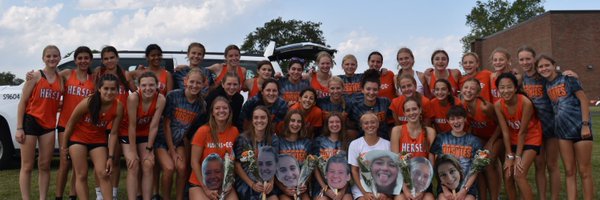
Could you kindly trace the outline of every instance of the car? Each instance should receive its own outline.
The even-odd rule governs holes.
[[[24,83],[16,86],[0,86],[0,169],[7,167],[11,160],[18,155],[20,147],[14,136],[17,122],[17,110],[21,95],[22,89]],[[279,66],[279,62],[290,58],[295,55],[307,59],[314,59],[317,52],[327,49],[325,46],[312,43],[302,43],[283,46],[275,49],[275,43],[271,42],[267,47],[263,55],[255,54],[246,54],[242,52],[240,60],[241,65],[249,69],[246,76],[251,79],[256,73],[256,65],[259,61],[266,60],[270,60],[276,73],[282,72]],[[119,65],[126,70],[134,70],[140,65],[148,66],[145,56],[144,51],[131,51],[125,50],[119,52]],[[165,67],[168,71],[173,72],[177,65],[187,65],[186,55],[186,51],[163,51],[163,60],[161,65]],[[216,63],[224,63],[224,54],[220,52],[207,52],[203,61],[201,67],[206,67]],[[62,60],[58,67],[60,70],[65,69],[71,69],[75,68],[75,63],[71,58]],[[91,66],[94,68],[101,65],[99,53],[94,53]],[[335,53],[335,50],[328,49],[331,53]],[[58,148],[58,139],[54,147]],[[247,92],[242,94],[247,97]]]

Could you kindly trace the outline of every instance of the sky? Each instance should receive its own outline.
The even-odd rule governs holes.
[[[333,74],[342,74],[341,59],[345,54],[354,54],[358,59],[358,73],[367,69],[367,57],[370,52],[377,50],[384,54],[384,68],[397,71],[396,51],[402,47],[409,47],[413,51],[415,58],[415,67],[419,72],[431,66],[430,57],[433,50],[444,49],[450,54],[449,68],[459,68],[459,61],[462,51],[461,38],[469,32],[469,27],[465,25],[467,15],[475,4],[475,1],[462,0],[458,1],[425,0],[419,1],[405,1],[387,0],[375,1],[329,0],[325,1],[309,0],[296,1],[254,0],[171,0],[167,1],[155,0],[74,0],[62,1],[40,0],[0,0],[0,65],[0,71],[9,71],[23,78],[26,71],[44,68],[41,56],[43,48],[49,44],[57,45],[63,53],[69,52],[82,45],[88,46],[93,49],[100,49],[106,45],[112,45],[121,50],[143,50],[148,44],[155,43],[161,46],[163,50],[185,50],[190,42],[199,42],[205,45],[208,51],[222,52],[227,45],[234,44],[241,46],[246,35],[270,20],[279,17],[285,20],[295,19],[305,21],[320,22],[322,31],[328,45],[338,50],[335,60],[337,64],[333,69]],[[600,10],[600,3],[594,0],[549,0],[544,3],[545,10]]]

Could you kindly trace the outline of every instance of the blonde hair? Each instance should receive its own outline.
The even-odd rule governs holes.
[[[44,47],[42,54],[42,58],[43,58],[47,51],[47,50],[52,49],[54,49],[58,51],[60,57],[60,51],[58,47],[54,45],[48,45]]]
[[[318,53],[317,56],[316,61],[318,64],[320,60],[325,57],[329,58],[333,63],[333,59],[332,55],[325,51],[322,51]]]
[[[348,54],[344,56],[342,60],[342,65],[348,60],[352,60],[356,62],[357,62],[357,60],[355,56],[351,54]]]

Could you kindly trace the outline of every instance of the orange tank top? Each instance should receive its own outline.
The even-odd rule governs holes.
[[[507,106],[504,99],[499,100],[501,104],[502,108],[502,112],[505,118],[509,131],[511,145],[517,145],[518,141],[518,134],[520,129],[522,125],[521,123],[523,108],[523,99],[527,97],[520,94],[516,94],[517,98],[516,112],[511,115],[508,110]],[[534,111],[527,127],[527,133],[524,144],[529,145],[540,146],[542,143],[542,133],[541,124],[537,116]]]
[[[139,98],[136,115],[136,136],[141,137],[147,137],[149,134],[149,128],[152,118],[153,117],[156,110],[156,105],[158,97],[158,94],[155,94],[151,103],[150,106],[147,111],[144,111],[143,106],[142,97],[141,93],[137,92],[134,94],[137,94]],[[119,129],[119,136],[128,136],[128,129],[124,129],[124,130]],[[126,124],[129,125],[129,123]]]
[[[73,133],[70,138],[70,141],[83,143],[86,144],[106,144],[108,137],[106,133],[108,126],[116,116],[117,114],[118,101],[114,100],[110,108],[105,112],[100,113],[99,120],[97,124],[92,124],[90,115],[91,114],[87,113],[75,124],[74,128]]]
[[[249,99],[257,95],[260,91],[260,89],[258,85],[258,78],[254,78],[252,88],[250,88],[250,90],[248,94],[248,99]]]
[[[167,70],[161,68],[158,74],[155,73],[158,79],[158,88],[160,93],[166,96],[167,92],[168,92],[166,86],[167,86],[168,76],[169,74]]]
[[[428,147],[426,137],[426,132],[423,128],[417,137],[418,138],[412,138],[410,135],[407,125],[403,125],[401,129],[400,144],[400,151],[402,152],[406,152],[411,153],[413,157],[422,157],[427,158],[428,154]]]
[[[447,118],[447,114],[452,105],[448,104],[444,106],[440,104],[442,103],[436,98],[435,98],[430,101],[430,109],[432,113],[432,121],[435,127],[436,131],[436,133],[441,133],[450,132],[452,129],[448,122]],[[461,103],[459,99],[455,97],[454,96],[455,103],[458,107]]]
[[[473,115],[469,114],[467,118],[470,129],[471,127],[471,132],[476,136],[486,141],[489,140],[494,133],[497,127],[496,122],[488,117],[481,107],[482,107],[483,103],[482,99],[476,99],[475,112]],[[464,106],[466,110],[470,113],[467,105],[465,102]]]
[[[491,77],[490,83],[491,87],[491,92],[490,90],[492,102],[494,102],[494,103],[500,99],[500,95],[495,82],[496,82],[497,76],[493,76],[495,77]]]
[[[404,111],[404,107],[403,107],[407,97],[403,95],[400,96],[395,98],[394,98],[391,103],[389,108],[397,117],[400,122],[400,125],[406,124],[408,122],[408,118],[405,116]],[[431,118],[432,114],[430,108],[430,100],[423,96],[421,96],[421,103],[422,113],[421,115],[425,118]]]
[[[458,94],[459,86],[458,88],[459,84],[453,77],[450,69],[447,69],[448,76],[447,80],[448,80],[452,88],[452,94],[455,96],[459,95]],[[437,82],[437,78],[434,71],[431,74],[431,79],[429,84],[431,93],[433,94],[435,86],[436,80]]]
[[[214,84],[217,85],[221,84],[221,82],[225,77],[228,71],[228,67],[227,65],[223,65],[223,66],[220,73],[214,81]],[[237,69],[236,73],[240,80],[240,83],[245,83],[245,79],[246,79],[245,75],[242,70],[242,69],[241,65],[240,67],[237,67]]]
[[[311,79],[310,84],[312,88],[316,90],[317,94],[317,98],[323,98],[329,96],[328,87],[321,85],[322,84],[318,81],[317,74],[318,73],[314,73],[311,75]]]
[[[396,93],[394,79],[394,74],[391,70],[386,73],[381,75],[380,80],[380,88],[378,94],[379,97],[383,97],[387,98],[391,101],[396,97]]]
[[[92,81],[92,76],[88,75],[87,79],[84,83],[78,79],[76,70],[72,70],[70,75],[66,82],[65,86],[65,90],[63,96],[63,103],[59,119],[58,126],[66,127],[68,121],[72,113],[77,105],[85,98],[93,94],[95,89],[95,85],[93,79]]]
[[[25,113],[34,117],[36,121],[39,125],[45,129],[52,129],[56,128],[57,120],[56,114],[57,114],[61,96],[62,92],[61,86],[62,78],[55,72],[56,77],[54,83],[49,83],[43,71],[40,69],[41,76],[40,80],[36,83],[28,100]]]

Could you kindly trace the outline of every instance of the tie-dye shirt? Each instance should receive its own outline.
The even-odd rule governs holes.
[[[390,129],[387,122],[393,122],[390,120],[393,120],[391,112],[389,109],[391,103],[389,99],[381,97],[378,97],[374,106],[367,106],[364,101],[364,95],[360,95],[363,96],[356,101],[352,101],[350,105],[349,115],[349,119],[353,121],[357,124],[360,124],[360,119],[363,114],[368,112],[372,112],[376,114],[380,122],[378,133],[379,137],[389,140],[390,136]],[[364,134],[361,129],[360,135]]]
[[[555,132],[559,138],[568,140],[581,139],[582,115],[581,105],[579,100],[576,96],[575,93],[582,90],[581,83],[575,78],[562,75],[558,75],[554,80],[546,82],[546,92],[553,106],[553,110],[555,114]]]
[[[284,138],[280,138],[279,141],[279,154],[287,154],[293,157],[298,161],[299,165],[301,165],[304,160],[309,153],[309,151],[312,145],[312,143],[309,139],[305,138],[301,139],[297,139],[296,141],[288,141],[288,140]]]
[[[235,159],[239,162],[242,157],[242,153],[248,150],[252,149],[256,155],[255,159],[258,159],[259,148],[265,146],[272,146],[274,151],[274,152],[278,152],[279,142],[278,144],[279,139],[274,135],[270,144],[265,141],[257,142],[255,147],[246,134],[241,134],[236,140],[234,144],[234,149]],[[243,197],[243,199],[250,200],[258,200],[262,199],[262,193],[255,191],[240,178],[236,175],[235,185],[236,191],[239,197]],[[240,162],[243,169],[247,174],[250,179],[254,181],[260,181],[253,173],[249,173],[249,162]]]
[[[542,77],[537,73],[532,76],[525,75],[523,79],[523,88],[528,97],[530,98],[535,108],[538,117],[541,121],[543,125],[542,128],[544,137],[556,137],[554,130],[554,114],[551,102],[545,90],[547,80]]]
[[[206,104],[204,100],[200,98],[194,102],[190,103],[185,96],[184,89],[177,89],[168,93],[167,95],[165,108],[163,114],[164,118],[167,118],[171,120],[170,125],[173,141],[174,146],[182,146],[183,138],[188,129],[197,116],[206,114]],[[161,122],[159,127],[159,131],[157,137],[157,143],[162,144],[166,144],[166,139],[164,133],[164,127]]]
[[[479,150],[483,148],[479,138],[469,133],[467,133],[460,137],[455,136],[450,132],[445,132],[447,133],[438,134],[431,148],[430,152],[436,155],[446,154],[453,155],[460,163],[463,172],[468,172],[470,169],[472,164],[471,160],[475,155],[477,150]]]
[[[267,106],[272,116],[273,121],[275,124],[283,121],[286,114],[288,110],[288,106],[286,102],[280,97],[271,105]],[[258,95],[254,97],[245,102],[240,113],[239,120],[246,120],[250,121],[252,117],[252,113],[255,107],[261,105],[265,106],[261,95]]]
[[[300,92],[305,89],[310,87],[310,82],[307,80],[301,80],[297,83],[293,83],[287,78],[282,78],[284,79],[279,79],[278,82],[280,86],[279,93],[280,91],[280,97],[282,97],[285,101],[289,103],[290,102],[294,103],[298,101],[300,98]]]
[[[360,85],[361,80],[363,76],[363,74],[355,74],[351,77],[349,77],[345,75],[337,75],[344,81],[343,86],[344,96],[351,98],[357,97],[361,95],[361,91],[362,89]]]

